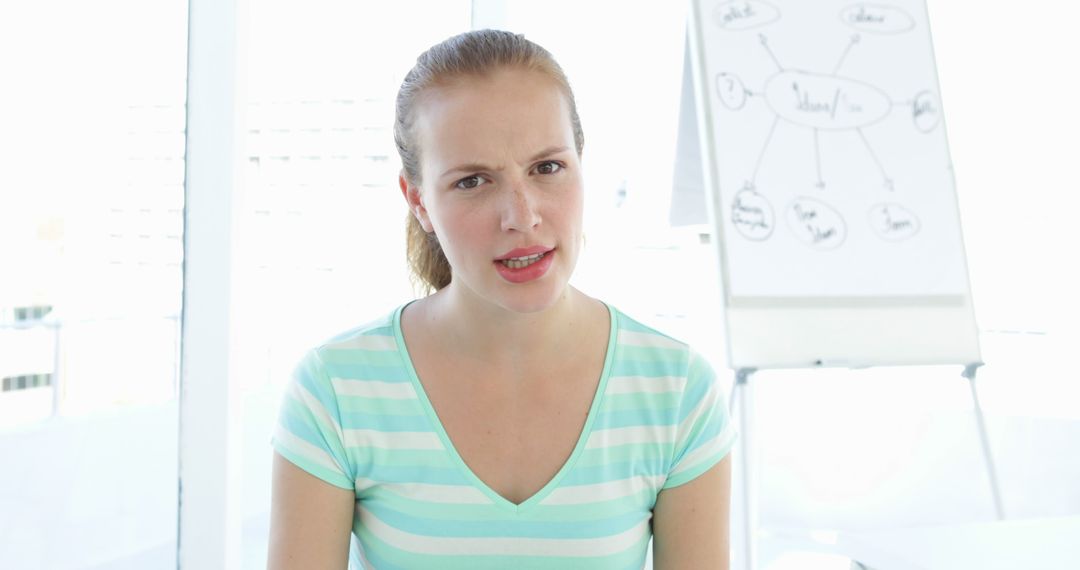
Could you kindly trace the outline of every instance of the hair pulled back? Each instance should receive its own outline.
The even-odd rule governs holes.
[[[503,68],[516,68],[539,71],[548,75],[564,93],[568,103],[576,150],[580,156],[585,142],[572,91],[564,72],[547,50],[517,34],[496,30],[477,30],[454,36],[430,48],[419,56],[414,67],[408,72],[397,94],[394,136],[404,175],[409,182],[415,185],[421,185],[420,149],[413,125],[420,96],[426,89],[453,78],[469,75],[484,75]],[[451,268],[434,233],[426,233],[411,212],[407,221],[407,259],[417,284],[430,290],[440,290],[451,282]]]

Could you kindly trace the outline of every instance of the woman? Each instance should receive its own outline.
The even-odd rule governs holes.
[[[582,133],[568,81],[548,52],[513,33],[485,30],[455,36],[423,53],[398,92],[395,137],[404,166],[398,182],[409,209],[408,249],[412,268],[435,292],[376,321],[336,336],[308,353],[296,370],[276,434],[269,568],[345,568],[352,543],[352,562],[364,568],[641,568],[652,536],[655,569],[728,567],[729,453],[734,437],[711,370],[694,351],[568,285],[582,245]]]

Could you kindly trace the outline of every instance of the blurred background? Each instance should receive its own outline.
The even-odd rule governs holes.
[[[270,482],[270,436],[282,387],[303,350],[338,331],[377,317],[414,296],[403,257],[404,205],[395,183],[399,164],[392,140],[393,96],[416,55],[449,35],[494,23],[523,34],[551,50],[572,81],[586,134],[587,248],[574,281],[579,288],[695,345],[726,375],[718,274],[705,226],[671,226],[670,217],[687,12],[686,2],[398,0],[372,2],[249,0],[239,22],[246,30],[245,98],[234,270],[246,286],[236,295],[231,378],[240,402],[239,460],[242,568],[265,568]],[[189,6],[186,0],[54,0],[0,5],[0,569],[176,568],[178,522],[180,313],[183,289],[185,138]],[[984,360],[978,385],[1008,520],[1080,516],[1080,374],[1069,356],[1080,341],[1077,221],[1080,217],[1080,84],[1073,70],[1080,43],[1072,28],[1080,9],[1067,2],[1035,1],[1018,12],[1010,5],[929,0],[928,5]],[[764,536],[813,531],[878,531],[988,522],[995,517],[966,383],[958,366],[763,372],[754,376],[758,524]],[[762,565],[778,564],[783,552],[763,542]]]

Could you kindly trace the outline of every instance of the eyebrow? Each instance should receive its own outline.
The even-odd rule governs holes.
[[[466,163],[451,168],[440,175],[441,178],[456,172],[484,171],[493,169],[481,163]],[[533,162],[549,156],[565,152],[568,150],[568,146],[559,145],[546,148],[531,157],[527,162]]]

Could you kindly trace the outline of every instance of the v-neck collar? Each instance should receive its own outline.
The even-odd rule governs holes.
[[[401,325],[401,315],[404,309],[411,302],[402,305],[395,310],[393,317],[393,331],[398,350],[421,405],[432,424],[447,453],[474,486],[491,499],[496,506],[513,511],[519,514],[540,502],[559,486],[562,479],[573,467],[587,443],[605,391],[616,347],[617,331],[617,313],[615,308],[604,302],[609,314],[609,335],[603,367],[586,420],[572,453],[559,470],[543,487],[520,504],[515,504],[492,489],[471,470],[457,451],[431,403],[414,367],[405,342]]]

